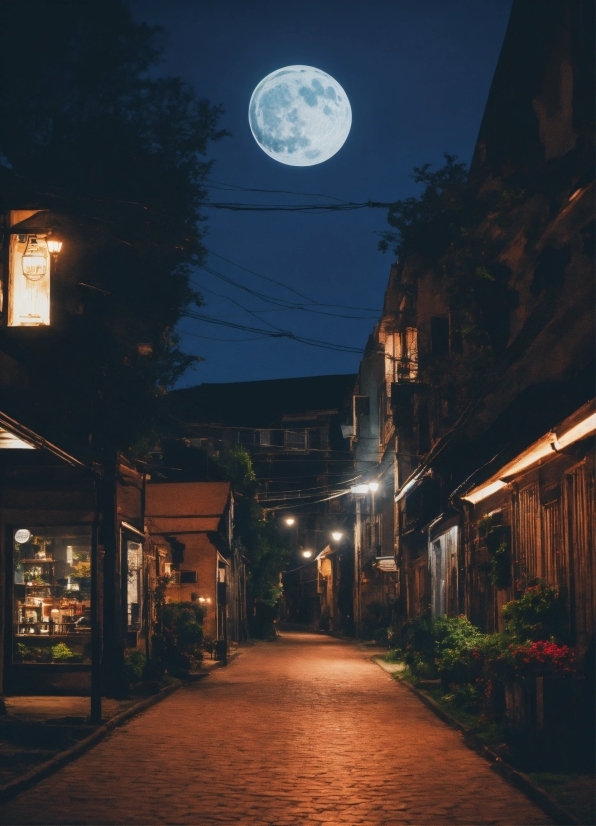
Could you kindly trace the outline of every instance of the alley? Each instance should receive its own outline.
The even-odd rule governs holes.
[[[259,643],[246,649],[229,667],[215,672],[206,680],[183,689],[128,723],[84,756],[0,808],[0,822],[6,824],[322,824],[550,824],[548,817],[491,770],[488,763],[464,746],[460,735],[446,726],[414,697],[368,659],[368,655],[352,644],[312,634],[285,633],[276,643]]]

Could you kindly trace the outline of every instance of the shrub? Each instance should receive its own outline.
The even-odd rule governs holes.
[[[503,606],[502,612],[506,633],[522,642],[529,641],[547,640],[553,637],[557,639],[563,639],[565,635],[565,616],[564,607],[556,589],[543,583],[539,580],[533,580],[519,598],[510,602]]]
[[[562,677],[572,675],[575,669],[575,662],[573,653],[568,646],[546,641],[538,641],[510,645],[497,656],[488,661],[487,672],[492,679],[508,682],[514,679],[525,679],[539,677]]]
[[[144,675],[144,670],[146,663],[146,657],[144,653],[137,649],[133,649],[125,654],[124,663],[124,673],[125,677],[129,683],[133,683],[141,681]]]
[[[80,659],[80,657],[73,652],[65,643],[61,642],[51,647],[51,657],[54,662],[66,662]]]
[[[205,611],[203,607],[195,602],[175,602],[164,604],[161,609],[161,633],[154,634],[153,641],[153,652],[157,661],[162,668],[175,676],[183,676],[188,673],[194,662],[202,659],[202,650],[203,634],[202,621],[205,615]]]
[[[470,633],[464,642],[453,648],[443,649],[437,661],[437,667],[440,678],[445,685],[456,684],[475,683],[484,677],[487,663],[502,652],[505,645],[502,635],[498,634],[488,635],[481,634],[473,625],[474,633]]]

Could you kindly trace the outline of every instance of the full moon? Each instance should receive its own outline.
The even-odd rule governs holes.
[[[351,128],[352,116],[350,104],[344,89],[333,77],[315,67],[296,65],[279,69],[266,76],[257,86],[252,94],[249,106],[249,123],[254,138],[264,152],[279,162],[294,166],[308,166],[322,163],[336,154],[346,141]]]

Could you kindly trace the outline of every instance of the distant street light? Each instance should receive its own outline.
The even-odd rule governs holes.
[[[368,485],[369,490],[373,493],[377,491],[379,487],[379,483],[377,482],[370,482]]]
[[[358,484],[351,487],[351,493],[354,494],[363,494],[368,492],[370,487],[366,484]]]
[[[333,530],[332,535],[333,540],[337,542],[340,541],[343,536],[343,533],[338,531],[334,531]]]
[[[311,558],[312,556],[312,551],[308,550],[306,550],[302,552],[302,556],[307,559]]]
[[[287,517],[285,520],[286,525],[291,526],[295,524],[295,519],[292,517]]]

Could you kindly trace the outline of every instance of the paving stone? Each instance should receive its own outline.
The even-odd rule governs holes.
[[[208,679],[184,688],[132,720],[78,760],[0,808],[0,824],[181,824],[240,824],[248,826],[287,826],[301,824],[358,826],[446,824],[512,826],[551,823],[546,815],[491,770],[488,764],[465,746],[460,735],[442,722],[413,695],[368,660],[368,652],[330,638],[311,634],[286,633],[276,643],[251,646],[226,669],[214,671]]]

